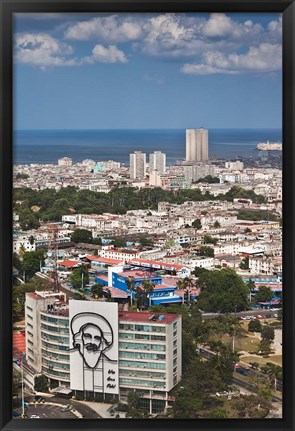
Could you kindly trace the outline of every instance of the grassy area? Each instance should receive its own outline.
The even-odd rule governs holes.
[[[267,358],[265,358],[258,356],[249,356],[245,355],[240,357],[240,360],[246,362],[246,363],[255,362],[259,363],[259,365],[264,365],[268,362],[274,363],[276,365],[282,366],[282,355],[272,355]]]
[[[248,336],[241,338],[237,337],[235,344],[236,348],[236,350],[240,351],[249,352],[257,351],[259,347],[259,344],[260,342],[258,338],[254,336]]]

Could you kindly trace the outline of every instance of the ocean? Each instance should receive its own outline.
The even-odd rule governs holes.
[[[134,151],[142,151],[148,154],[154,151],[161,151],[167,154],[167,165],[173,165],[178,160],[185,159],[185,129],[151,129],[145,130],[141,129],[121,130],[111,129],[113,130],[22,130],[14,132],[14,164],[57,164],[58,159],[66,156],[72,158],[74,164],[86,159],[97,161],[113,160],[129,165],[129,154]],[[209,155],[224,159],[253,157],[257,155],[256,145],[261,142],[273,142],[282,141],[282,133],[280,129],[209,129]]]

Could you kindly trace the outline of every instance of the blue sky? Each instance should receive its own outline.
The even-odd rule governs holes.
[[[16,14],[14,20],[14,129],[85,129],[160,128],[192,128],[196,127],[219,128],[282,128],[282,75],[281,71],[282,55],[281,42],[282,24],[281,14],[68,14]]]

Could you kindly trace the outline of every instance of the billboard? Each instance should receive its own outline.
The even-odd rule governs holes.
[[[119,394],[118,347],[118,304],[94,301],[69,300],[70,366],[70,382],[72,390],[84,391],[88,391],[105,394]]]

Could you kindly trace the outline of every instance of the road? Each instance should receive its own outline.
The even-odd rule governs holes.
[[[273,315],[278,313],[278,310],[277,310],[276,310],[254,309],[256,310],[251,310],[234,313],[229,313],[229,314],[238,318],[241,317],[249,316],[266,315],[271,315],[273,318]],[[224,314],[218,313],[203,313],[202,315],[202,319],[207,320],[205,319],[210,319],[215,318],[220,316],[224,316]]]
[[[80,412],[85,418],[90,419],[97,419],[101,417],[97,413],[88,406],[72,399],[68,399],[56,396],[52,396],[54,397],[44,397],[46,401],[54,403],[61,404],[66,406],[70,404],[74,406],[78,412]],[[25,397],[25,401],[30,403],[34,401],[34,396],[30,395]]]

